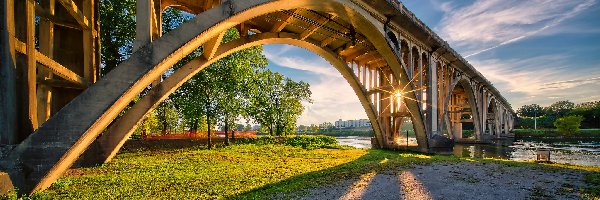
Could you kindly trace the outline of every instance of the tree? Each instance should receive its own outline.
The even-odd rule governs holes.
[[[543,112],[543,108],[537,104],[532,104],[530,105],[524,105],[520,108],[517,110],[517,114],[522,117],[539,117],[544,114]]]
[[[205,117],[208,123],[209,147],[211,144],[211,127],[219,121],[224,125],[224,129],[226,133],[226,145],[228,142],[228,136],[230,125],[234,125],[239,116],[247,115],[244,111],[249,103],[247,99],[250,95],[249,88],[256,75],[256,71],[265,67],[267,63],[266,59],[262,53],[262,47],[258,46],[242,50],[229,55],[219,60],[202,70],[179,88],[174,94],[174,98],[181,109],[184,118],[189,119],[185,121],[192,122],[191,129],[195,131],[201,117]],[[238,32],[234,29],[230,29],[224,34],[223,42],[227,42],[239,38]],[[200,50],[189,58],[201,55]]]
[[[559,118],[564,116],[573,109],[575,105],[573,102],[567,101],[559,101],[552,104],[544,109],[546,114],[546,115],[553,116],[556,118]]]
[[[557,128],[559,132],[566,134],[573,134],[579,131],[580,124],[583,119],[583,117],[579,116],[568,116],[557,119],[554,123],[554,124]]]
[[[101,47],[101,57],[102,75],[106,74],[120,63],[128,58],[132,51],[132,46],[135,36],[135,28],[136,24],[135,17],[136,5],[135,0],[100,0],[100,23],[101,29],[100,33]]]
[[[279,73],[274,73],[269,70],[266,70],[258,75],[252,85],[253,93],[250,99],[251,105],[249,111],[253,119],[267,129],[270,135],[285,135],[294,133],[297,119],[304,109],[301,101],[313,102],[310,98],[311,92],[307,83],[301,81],[297,82],[285,77]]]
[[[224,124],[225,138],[225,144],[229,145],[229,134],[230,125],[235,125],[235,121],[241,116],[248,116],[245,111],[249,104],[247,99],[251,97],[252,93],[250,93],[252,85],[250,84],[256,75],[257,71],[265,68],[267,64],[266,58],[262,53],[262,46],[255,46],[232,54],[214,64],[215,69],[221,76],[215,76],[216,85],[219,95],[216,96],[216,100],[220,119]],[[239,38],[239,34],[234,28],[227,31],[224,42]],[[231,130],[233,135],[233,128]]]
[[[543,112],[543,108],[537,104],[533,104],[529,105],[524,105],[520,108],[517,111],[518,116],[519,116],[522,118],[534,118],[533,121],[534,121],[533,125],[534,129],[537,129],[537,123],[538,117],[539,117],[544,114]],[[517,120],[520,122],[529,121],[527,120]]]
[[[161,134],[167,134],[168,130],[172,130],[178,126],[179,122],[179,114],[175,108],[172,101],[169,99],[167,99],[160,104],[159,104],[155,110],[154,114],[156,119],[156,121],[161,127]]]
[[[584,117],[584,120],[582,121],[581,128],[600,128],[600,101],[596,101],[594,102],[584,102],[576,105],[574,109],[570,111],[567,115],[578,115]]]

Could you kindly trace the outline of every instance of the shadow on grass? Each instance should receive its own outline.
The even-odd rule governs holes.
[[[379,174],[381,172],[406,167],[413,165],[425,164],[435,162],[431,157],[412,153],[377,149],[369,149],[368,153],[350,162],[333,167],[317,171],[306,173],[260,187],[251,190],[228,198],[229,199],[296,199],[306,194],[305,189],[312,188],[336,182],[341,181],[341,193],[333,199],[338,199],[344,195],[352,186],[355,181],[359,181],[359,176],[371,173]]]
[[[298,199],[304,197],[334,199],[346,199],[349,193],[353,193],[351,198],[361,197],[372,198],[371,195],[380,196],[382,192],[389,196],[405,196],[404,192],[414,193],[414,184],[421,185],[420,191],[415,192],[425,196],[429,195],[444,196],[437,191],[430,191],[436,189],[439,185],[423,179],[414,175],[414,166],[427,165],[433,163],[438,163],[445,166],[461,163],[471,163],[483,169],[486,175],[490,169],[518,167],[517,171],[527,169],[538,171],[534,173],[525,173],[529,178],[534,180],[531,184],[541,181],[534,178],[541,172],[560,174],[567,172],[574,172],[581,173],[585,176],[584,184],[577,187],[568,184],[555,188],[558,192],[551,194],[561,198],[565,195],[576,195],[580,198],[595,199],[600,198],[600,168],[595,167],[555,164],[541,164],[529,162],[518,162],[495,159],[484,159],[422,154],[413,152],[370,149],[368,153],[350,162],[322,170],[306,173],[273,183],[268,184],[227,198],[230,199]],[[503,191],[498,192],[491,186],[483,186],[480,181],[474,181],[473,175],[467,172],[473,169],[460,169],[465,177],[453,180],[457,182],[467,182],[460,186],[456,186],[451,183],[446,183],[445,189],[466,191],[464,184],[471,188],[482,186],[481,191],[502,194]],[[378,177],[384,180],[380,175],[389,175],[397,177],[403,171],[408,172],[411,176],[410,180],[395,180],[393,184],[382,185],[391,189],[374,188],[383,186],[372,183]],[[531,185],[527,183],[522,186],[531,188],[522,195],[533,197],[538,186]],[[317,195],[327,195],[314,197],[313,188],[324,191]],[[371,179],[361,181],[359,177],[371,174]],[[408,191],[401,192],[406,185],[412,185]],[[497,164],[497,168],[483,167],[490,164]],[[479,179],[487,177],[479,171]],[[503,192],[515,192],[511,188]],[[547,190],[551,191],[553,186],[548,186]],[[504,173],[492,172],[499,176]],[[445,174],[433,174],[437,176]],[[500,182],[497,184],[509,184]],[[435,173],[442,173],[440,170]],[[513,180],[508,177],[508,181]]]

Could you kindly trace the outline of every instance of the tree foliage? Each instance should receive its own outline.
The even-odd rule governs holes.
[[[533,104],[529,105],[525,105],[520,108],[517,110],[517,114],[522,117],[539,117],[543,115],[543,108],[537,104]]]
[[[278,73],[267,70],[258,74],[254,84],[250,108],[248,109],[253,119],[267,129],[270,135],[284,135],[293,134],[295,131],[297,118],[301,115],[304,109],[301,101],[312,102],[310,98],[311,92],[307,83],[301,81],[296,82]]]
[[[559,101],[543,108],[536,104],[525,105],[518,109],[517,112],[520,118],[517,119],[517,127],[522,128],[533,128],[534,124],[532,117],[534,117],[537,111],[537,121],[538,127],[547,128],[555,128],[554,123],[558,118],[575,115],[584,117],[581,123],[581,128],[600,128],[600,101],[586,102],[575,104],[569,101]],[[543,110],[541,113],[539,109]]]
[[[135,0],[100,0],[100,24],[101,28],[100,32],[101,48],[101,53],[102,75],[107,73],[123,61],[128,58],[132,51],[132,47],[135,36],[135,28],[136,24],[135,17],[136,5]]]
[[[579,130],[580,124],[583,119],[583,117],[579,116],[567,116],[557,119],[554,123],[554,127],[555,125],[559,132],[566,134],[573,134],[578,132]]]
[[[545,108],[546,115],[551,116],[555,116],[553,117],[559,118],[564,116],[569,112],[575,107],[575,104],[573,102],[567,101],[558,101]]]

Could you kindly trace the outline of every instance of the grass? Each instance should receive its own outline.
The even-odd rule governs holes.
[[[585,177],[590,187],[580,190],[588,199],[600,198],[600,168],[557,164],[541,164],[490,159],[478,159],[372,149],[308,149],[278,144],[241,144],[209,150],[199,145],[174,148],[170,145],[143,145],[126,149],[115,158],[111,163],[96,167],[71,170],[67,175],[60,179],[47,190],[28,197],[34,199],[152,199],[156,198],[181,199],[261,199],[270,198],[274,195],[285,193],[296,193],[308,188],[363,175],[369,173],[409,168],[414,165],[423,165],[442,162],[468,162],[497,163],[509,166],[525,167],[553,171],[568,168],[579,170],[592,171]],[[15,198],[15,196],[6,196],[3,198]]]

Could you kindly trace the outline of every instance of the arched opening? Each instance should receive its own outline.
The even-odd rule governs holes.
[[[486,123],[486,129],[488,134],[491,135],[496,136],[497,134],[496,124],[497,118],[497,113],[496,102],[494,98],[492,98],[488,104],[487,110]]]
[[[392,31],[387,31],[387,34],[386,32],[388,39],[389,37],[390,43],[391,41],[393,45],[393,49],[394,47],[396,51],[397,50],[401,47],[398,45],[400,45],[396,36]]]
[[[479,140],[480,138],[479,125],[475,97],[469,83],[463,78],[455,81],[454,87],[451,86],[451,91],[446,101],[446,113],[447,121],[446,127],[449,133],[456,141],[467,140]]]
[[[421,71],[419,70],[421,66],[420,63],[420,57],[418,49],[416,47],[412,47],[411,51],[412,55],[412,61],[411,78],[412,84],[413,82],[416,87],[417,90],[420,83],[419,82],[419,78]],[[417,94],[416,92],[417,100],[420,96],[421,95],[417,92]]]
[[[410,52],[410,48],[408,44],[405,40],[401,40],[400,47],[401,51],[402,59],[403,64],[405,64],[407,68],[408,67],[410,66],[410,56],[409,58]],[[410,70],[409,68],[405,69],[410,72]]]

